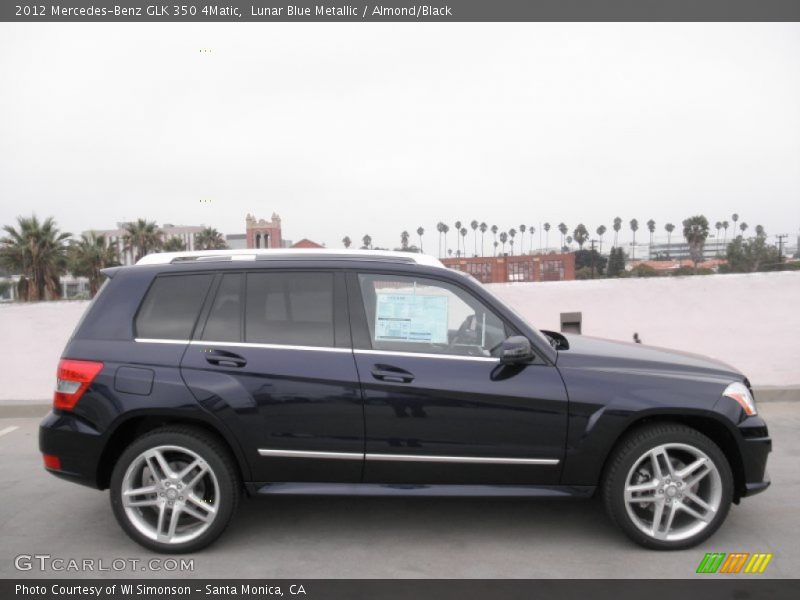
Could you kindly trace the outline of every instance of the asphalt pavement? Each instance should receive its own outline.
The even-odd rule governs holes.
[[[772,488],[733,507],[725,525],[708,541],[695,549],[673,552],[648,551],[633,544],[609,522],[599,500],[510,499],[269,497],[244,500],[228,531],[211,547],[200,553],[172,558],[192,560],[193,570],[177,573],[167,557],[144,550],[126,537],[112,516],[107,494],[59,480],[44,471],[37,447],[38,418],[0,418],[0,577],[129,577],[356,578],[655,578],[726,577],[722,575],[694,575],[706,552],[769,552],[775,554],[764,574],[747,577],[797,577],[800,566],[800,468],[800,402],[768,402],[758,407],[770,426],[774,447],[768,466],[773,482]]]

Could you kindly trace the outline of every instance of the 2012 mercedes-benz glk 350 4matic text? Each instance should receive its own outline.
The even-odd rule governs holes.
[[[732,504],[769,486],[765,468],[771,442],[765,422],[758,416],[748,380],[737,370],[708,358],[638,345],[536,330],[470,276],[446,268],[430,257],[405,253],[241,250],[154,254],[132,266],[106,269],[107,280],[69,340],[59,365],[53,409],[40,426],[40,447],[47,470],[63,478],[109,491],[112,509],[123,529],[141,545],[162,552],[196,551],[218,537],[232,518],[241,495],[314,494],[521,496],[602,496],[610,516],[631,539],[651,549],[689,548],[710,536],[723,522]]]

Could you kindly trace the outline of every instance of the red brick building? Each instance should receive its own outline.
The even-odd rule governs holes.
[[[267,221],[264,219],[257,220],[253,215],[248,214],[246,217],[246,246],[248,249],[261,248],[281,248],[283,245],[281,230],[281,218],[275,213],[273,213],[271,220]]]
[[[291,245],[292,248],[313,249],[319,249],[324,248],[324,246],[306,238],[305,238]]]
[[[511,256],[447,258],[441,259],[444,266],[469,273],[483,283],[491,283],[575,280],[575,255],[571,253],[561,254],[525,255]]]

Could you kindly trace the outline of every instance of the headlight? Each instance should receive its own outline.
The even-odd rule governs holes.
[[[742,408],[748,416],[755,416],[757,413],[753,397],[749,389],[743,383],[735,382],[728,386],[723,393],[723,395],[736,401]]]

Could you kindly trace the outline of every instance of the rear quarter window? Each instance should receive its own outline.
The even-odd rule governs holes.
[[[200,310],[214,276],[210,274],[181,275],[159,276],[153,282],[144,298],[135,319],[135,334],[137,338],[189,340]]]

